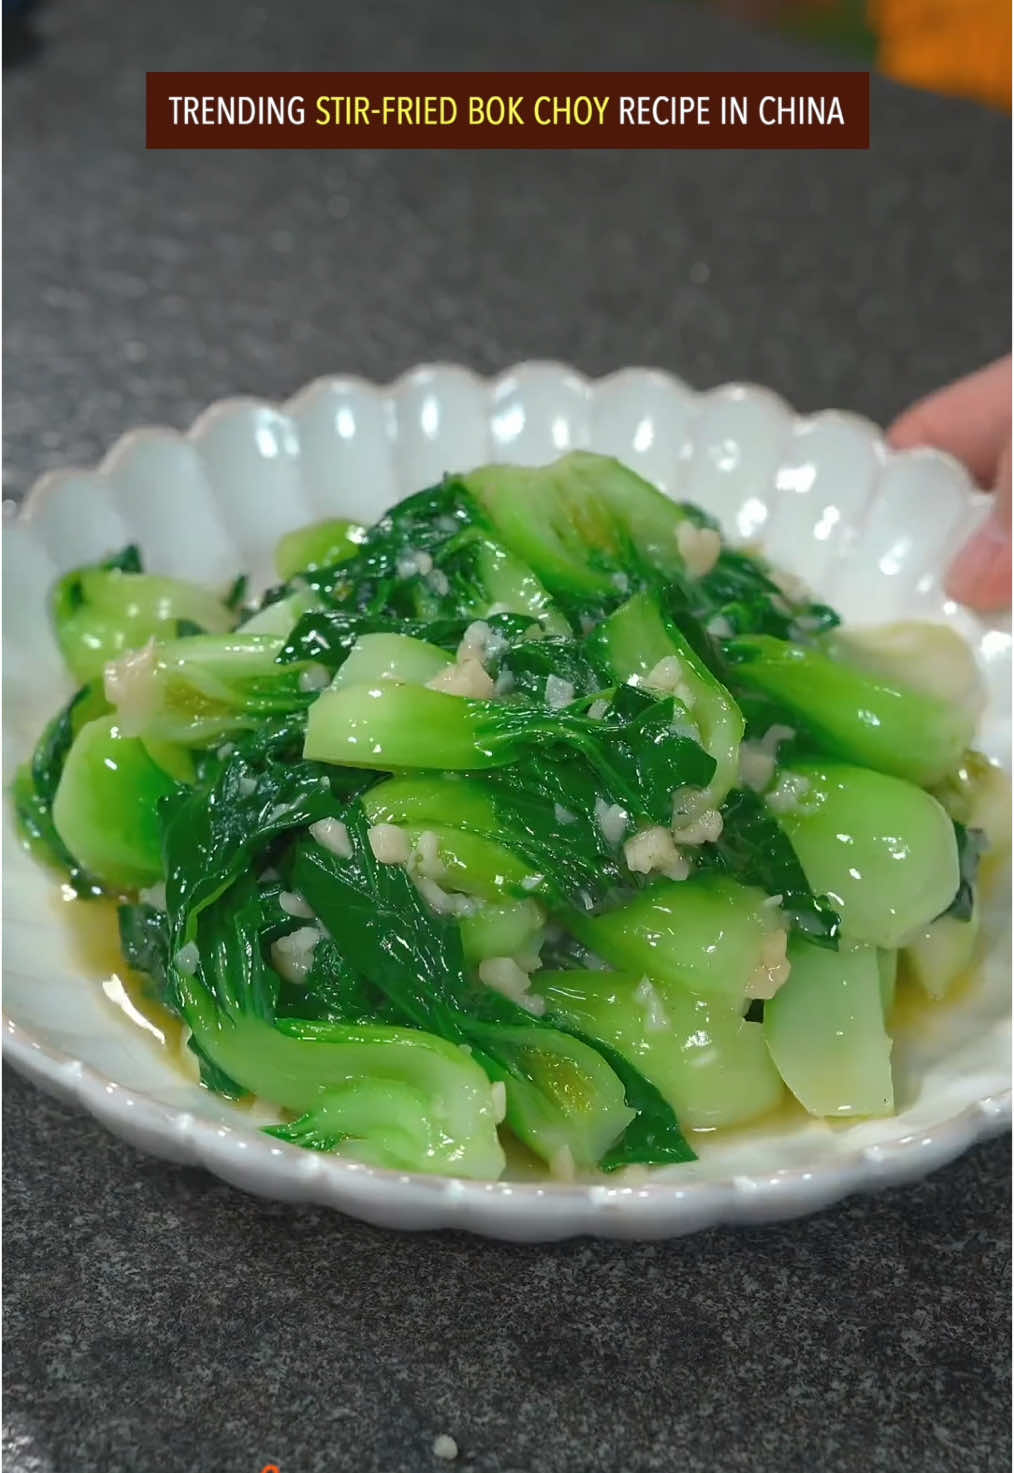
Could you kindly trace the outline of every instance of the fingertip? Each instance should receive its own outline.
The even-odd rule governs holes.
[[[950,449],[950,443],[960,414],[955,413],[951,389],[943,389],[912,403],[892,421],[886,432],[887,441],[893,449],[932,448]]]
[[[890,448],[897,450],[905,450],[927,444],[928,437],[927,430],[919,407],[902,413],[886,430],[885,439]]]
[[[1012,548],[1010,531],[1000,516],[993,515],[985,524],[962,548],[949,569],[945,583],[946,593],[957,601],[981,613],[997,613],[1010,609],[1012,601]]]
[[[925,446],[949,453],[965,464],[972,476],[982,485],[992,485],[1004,445],[1010,441],[1010,358],[997,362],[917,401],[896,418],[886,432],[886,442],[894,450],[905,450]]]

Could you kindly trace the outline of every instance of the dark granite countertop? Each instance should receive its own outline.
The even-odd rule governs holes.
[[[6,90],[6,494],[18,496],[45,467],[93,460],[120,431],[142,421],[184,425],[209,399],[240,390],[282,397],[319,373],[346,368],[386,379],[422,358],[458,359],[489,371],[526,356],[565,357],[591,373],[642,361],[673,368],[700,387],[736,376],[770,384],[801,408],[849,407],[884,420],[911,398],[1009,347],[1010,120],[970,106],[875,84],[870,154],[144,154],[144,69],[350,67],[804,67],[831,63],[668,0],[521,0],[501,10],[452,3],[182,0],[162,7],[53,0],[38,13],[45,46],[32,64],[9,75]],[[705,1473],[999,1473],[1009,1467],[1010,1155],[1004,1139],[981,1147],[925,1182],[768,1229],[718,1230],[669,1244],[515,1247],[454,1235],[394,1236],[322,1211],[255,1202],[201,1173],[147,1160],[8,1072],[4,1090],[4,1456],[8,1473],[280,1473],[424,1473],[435,1434],[453,1434],[472,1473]]]

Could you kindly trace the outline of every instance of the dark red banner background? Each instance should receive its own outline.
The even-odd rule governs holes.
[[[718,149],[725,148],[866,149],[869,145],[869,76],[866,72],[752,73],[532,73],[148,72],[145,143],[151,149],[393,148],[549,148]]]

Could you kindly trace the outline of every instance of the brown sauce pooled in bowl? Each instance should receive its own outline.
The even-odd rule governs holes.
[[[181,1020],[150,996],[148,980],[142,975],[128,968],[120,951],[116,901],[101,899],[60,899],[60,921],[67,926],[74,960],[88,981],[97,981],[110,1005],[133,1027],[143,1032],[183,1068],[181,1053],[184,1046],[184,1026]]]

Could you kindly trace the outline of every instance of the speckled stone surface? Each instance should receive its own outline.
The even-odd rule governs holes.
[[[662,364],[701,386],[738,376],[770,384],[801,408],[849,407],[884,420],[911,398],[1009,346],[1009,120],[966,106],[875,84],[870,154],[144,154],[143,70],[194,67],[800,67],[828,62],[674,3],[517,0],[509,7],[290,0],[285,7],[191,0],[158,7],[53,2],[39,13],[46,45],[34,63],[6,79],[6,495],[18,495],[48,466],[93,460],[119,432],[143,421],[183,425],[213,397],[243,390],[282,397],[322,371],[349,369],[387,379],[422,358],[454,358],[491,371],[524,356],[562,356],[595,373],[635,361]],[[1010,1143],[992,1142],[915,1188],[851,1202],[804,1222],[646,1246],[581,1242],[549,1248],[510,1247],[457,1236],[397,1237],[324,1213],[255,1202],[199,1173],[148,1161],[8,1073],[4,1093],[4,1467],[13,1473],[285,1473],[428,1473],[436,1434],[453,1434],[472,1473],[998,1473],[1010,1467]]]

